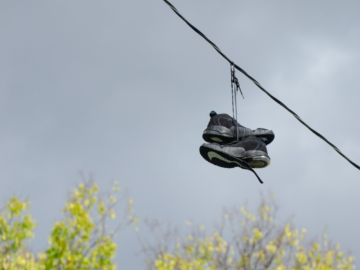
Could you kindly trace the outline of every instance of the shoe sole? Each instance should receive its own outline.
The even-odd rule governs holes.
[[[234,157],[228,154],[218,150],[208,147],[205,144],[200,147],[200,153],[203,158],[209,162],[217,166],[225,168],[230,168],[239,167],[244,169],[248,169],[243,165],[241,164],[241,160],[245,161],[253,168],[264,168],[270,165],[270,158],[265,152],[256,150],[256,151],[245,151],[243,157],[239,158]]]
[[[215,142],[223,145],[235,143],[238,139],[236,137],[230,136],[225,133],[231,133],[231,130],[224,127],[217,127],[217,129],[225,131],[223,132],[210,129],[206,129],[203,133],[203,139],[208,142],[212,143]],[[257,132],[253,132],[250,134],[245,134],[248,136],[239,137],[239,139],[249,136],[254,136],[260,139],[262,138],[266,138],[266,141],[263,142],[267,145],[270,144],[274,139],[274,133],[271,131],[266,132],[264,131],[255,131]]]
[[[225,135],[224,135],[217,131],[211,130],[205,130],[203,134],[203,139],[208,142],[212,143],[215,142],[221,144],[231,144],[237,141],[231,136]]]

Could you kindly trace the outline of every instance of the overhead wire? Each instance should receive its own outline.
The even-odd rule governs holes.
[[[328,144],[333,147],[333,149],[351,164],[356,168],[360,170],[360,166],[355,163],[342,153],[335,145],[330,142],[322,135],[313,129],[301,119],[298,115],[279,100],[268,92],[265,88],[260,85],[260,83],[251,76],[244,70],[232,61],[209,39],[200,31],[185,19],[173,5],[167,0],[163,0],[186,24],[202,37],[209,43],[210,43],[217,52],[239,71],[242,73],[264,92],[273,100],[289,112],[300,122],[312,132]]]

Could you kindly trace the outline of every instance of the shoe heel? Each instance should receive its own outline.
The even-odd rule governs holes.
[[[264,168],[270,165],[270,158],[266,156],[256,156],[251,158],[243,159],[253,168]]]

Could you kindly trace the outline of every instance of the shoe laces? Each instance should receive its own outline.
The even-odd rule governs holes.
[[[245,161],[241,159],[236,159],[239,163],[243,169],[249,170],[254,173],[257,178],[262,185],[263,183],[263,182],[251,166]]]
[[[236,127],[236,131],[237,141],[239,141],[239,135],[237,117],[237,97],[236,95],[238,90],[240,92],[244,100],[244,97],[241,89],[240,84],[236,76],[235,75],[235,70],[234,63],[232,62],[230,63],[231,81],[231,86],[232,102],[233,122],[234,126]],[[235,114],[234,111],[234,106],[235,108]],[[234,101],[235,99],[235,103]]]

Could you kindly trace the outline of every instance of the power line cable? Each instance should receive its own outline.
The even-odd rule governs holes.
[[[339,150],[335,145],[330,142],[323,136],[319,133],[313,129],[307,124],[293,111],[289,108],[283,103],[275,97],[269,93],[266,89],[261,86],[259,82],[258,82],[252,77],[244,70],[232,61],[210,40],[200,31],[185,19],[178,11],[169,1],[165,0],[162,0],[167,4],[168,4],[173,11],[191,28],[213,46],[216,51],[238,70],[251,80],[256,85],[272,99],[277,103],[287,110],[289,112],[299,121],[305,126],[312,132],[327,143],[328,144],[344,158],[355,167],[360,170],[360,166],[355,163],[352,161]]]

